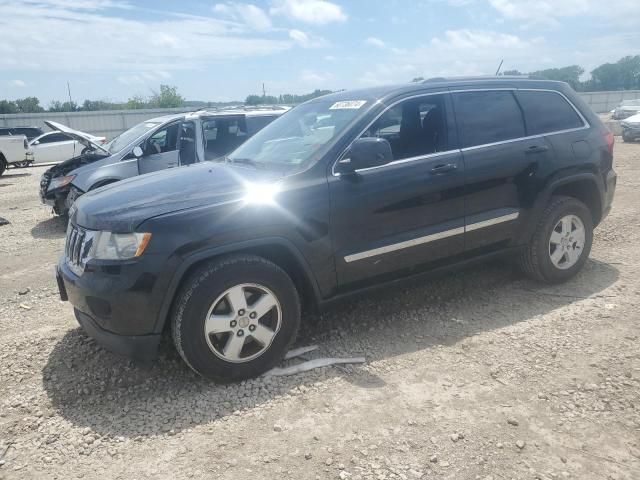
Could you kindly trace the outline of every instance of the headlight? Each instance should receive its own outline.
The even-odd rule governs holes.
[[[48,189],[51,190],[55,189],[60,188],[69,184],[75,179],[76,175],[68,175],[70,176],[57,177],[52,179],[49,185]]]
[[[97,233],[93,241],[93,245],[89,255],[91,258],[103,260],[124,260],[139,257],[143,254],[147,247],[151,238],[151,233],[132,233],[122,234],[103,231]]]

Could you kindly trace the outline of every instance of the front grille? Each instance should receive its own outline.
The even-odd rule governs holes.
[[[88,255],[92,245],[95,232],[81,228],[70,223],[68,228],[65,249],[65,259],[70,268],[78,275],[82,273],[87,260]]]

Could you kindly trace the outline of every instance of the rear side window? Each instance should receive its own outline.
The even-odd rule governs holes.
[[[544,91],[518,91],[516,94],[524,113],[528,135],[533,135],[542,134],[583,127],[583,122],[578,115],[575,110],[563,97],[557,93]]]
[[[475,92],[462,92],[453,94],[456,116],[462,139],[462,148],[493,143],[517,138],[525,136],[525,128],[521,111],[511,91],[479,91]]]

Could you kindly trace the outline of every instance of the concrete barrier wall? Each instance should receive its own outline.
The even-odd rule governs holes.
[[[6,114],[0,115],[0,126],[37,126],[44,127],[44,120],[52,120],[69,126],[75,129],[96,135],[105,136],[110,139],[136,124],[154,117],[170,114],[190,111],[194,108],[176,108],[170,109],[117,110],[109,111],[82,112],[21,114]],[[579,92],[580,96],[587,102],[596,113],[604,113],[614,109],[622,100],[640,99],[640,90],[629,90],[627,91],[590,92]]]
[[[24,114],[6,114],[0,115],[0,126],[37,126],[49,130],[44,124],[44,120],[51,120],[81,131],[100,136],[105,136],[110,139],[136,124],[151,118],[169,114],[191,111],[195,108],[157,109],[123,110],[80,112],[69,112],[61,113],[55,112]]]

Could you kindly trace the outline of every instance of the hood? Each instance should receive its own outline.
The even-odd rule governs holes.
[[[621,122],[621,123],[636,124],[640,124],[640,113],[639,113],[632,116],[628,117]]]
[[[232,165],[204,162],[200,164],[165,170],[132,178],[91,191],[79,198],[70,214],[71,221],[85,228],[93,230],[105,230],[123,233],[133,231],[140,223],[157,216],[191,208],[211,206],[227,202],[240,200],[247,194],[246,183],[269,183],[281,178],[277,173]]]
[[[44,122],[47,126],[53,130],[62,132],[70,136],[82,144],[86,147],[91,148],[95,150],[100,150],[105,153],[109,154],[108,150],[107,150],[102,146],[94,141],[92,137],[86,133],[75,130],[70,128],[66,126],[53,121],[49,121],[45,120]]]

